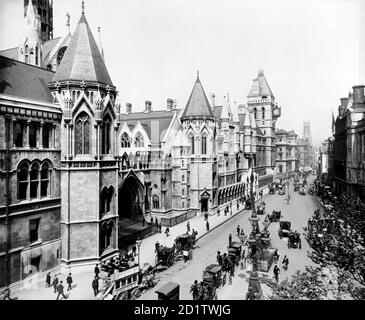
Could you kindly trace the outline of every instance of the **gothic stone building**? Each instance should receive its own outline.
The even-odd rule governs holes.
[[[133,112],[131,103],[122,107],[117,93],[104,62],[101,46],[97,44],[83,12],[74,33],[58,40],[47,54],[53,62],[50,67],[43,54],[47,43],[41,37],[38,18],[34,6],[28,5],[26,12],[26,29],[28,33],[19,50],[18,58],[1,56],[0,117],[0,187],[1,194],[0,201],[0,287],[7,282],[21,284],[52,268],[61,267],[61,272],[75,272],[117,254],[126,244],[127,237],[146,228],[149,222],[156,217],[166,226],[203,212],[211,214],[235,204],[240,197],[248,194],[251,165],[255,167],[254,189],[256,193],[272,181],[275,167],[275,124],[280,112],[262,70],[254,81],[247,105],[232,103],[227,95],[222,106],[216,106],[213,99],[209,103],[198,75],[185,108],[179,108],[168,98],[166,110],[153,110],[151,101],[147,101],[143,112]]]

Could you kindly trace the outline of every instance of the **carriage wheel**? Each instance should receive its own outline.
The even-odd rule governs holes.
[[[120,293],[117,295],[117,300],[128,300],[128,293],[129,292],[125,291]]]
[[[158,255],[156,253],[155,260],[155,265],[157,266],[159,263]]]
[[[168,267],[172,266],[173,262],[173,256],[170,254],[167,259],[167,265]]]
[[[131,295],[131,299],[134,300],[139,297],[140,297],[141,293],[139,288],[136,288],[132,290]]]

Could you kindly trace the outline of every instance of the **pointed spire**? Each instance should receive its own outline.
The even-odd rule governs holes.
[[[85,7],[84,0],[82,0],[82,7],[81,5],[82,11],[82,15],[86,14],[85,13]]]
[[[66,14],[66,26],[68,30],[69,35],[71,33],[70,30],[70,14],[68,11]]]
[[[104,57],[104,53],[101,39],[101,28],[99,25],[98,28],[99,42],[98,44],[101,55],[104,61],[105,61]]]
[[[197,70],[197,80],[199,80],[199,70]]]
[[[213,113],[201,83],[199,77],[199,73],[197,73],[197,78],[189,98],[186,106],[182,115],[182,119],[191,117],[206,118],[215,118],[214,113]]]

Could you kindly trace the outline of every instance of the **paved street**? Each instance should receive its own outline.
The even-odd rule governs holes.
[[[228,237],[231,232],[234,240],[239,240],[236,236],[236,228],[238,224],[242,227],[247,235],[251,230],[248,218],[250,215],[250,211],[242,211],[242,212],[202,238],[197,243],[197,247],[194,251],[194,256],[193,260],[186,263],[179,261],[167,270],[157,275],[161,280],[156,287],[157,289],[169,281],[179,282],[180,286],[180,298],[189,300],[193,298],[189,292],[191,284],[196,279],[201,282],[203,269],[208,265],[212,263],[216,263],[216,251],[226,252],[228,243]],[[314,196],[308,195],[302,196],[293,191],[292,184],[290,190],[291,199],[288,205],[286,199],[287,195],[281,196],[277,194],[265,197],[266,209],[267,214],[273,210],[282,210],[282,220],[289,220],[292,224],[292,231],[296,230],[301,233],[303,232],[303,227],[306,226],[308,218],[312,215],[314,210],[319,207],[319,203]],[[273,247],[279,249],[280,259],[280,263],[285,254],[289,259],[289,266],[288,271],[281,270],[281,271],[280,280],[292,274],[297,270],[304,270],[305,265],[313,265],[312,261],[307,257],[307,252],[310,248],[302,235],[302,249],[288,249],[286,239],[279,240],[278,232],[278,223],[272,223],[269,227]],[[248,286],[248,274],[244,269],[242,272],[238,266],[232,284],[224,287],[217,290],[219,300],[229,299],[236,300],[240,300],[244,299]],[[140,299],[156,299],[157,295],[154,288],[140,297]],[[262,284],[264,294],[268,294],[268,288]],[[260,216],[260,227],[262,227],[264,216]],[[273,277],[272,268],[267,276]],[[309,180],[309,183],[313,180],[312,176]]]

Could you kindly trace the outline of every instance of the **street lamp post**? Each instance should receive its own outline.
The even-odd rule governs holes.
[[[139,239],[137,240],[136,241],[136,245],[138,249],[138,264],[140,267],[140,247],[142,242],[143,241]]]

